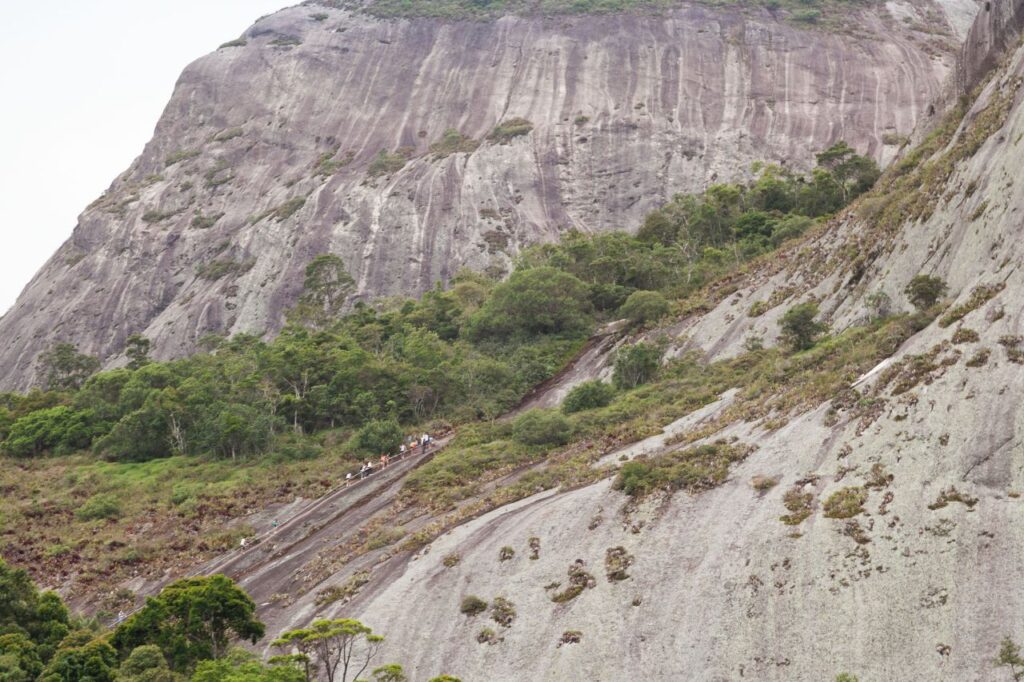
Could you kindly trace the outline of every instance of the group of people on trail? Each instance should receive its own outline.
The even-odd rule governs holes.
[[[361,480],[371,475],[377,470],[386,468],[390,464],[392,455],[387,452],[381,454],[376,465],[371,459],[362,464],[358,473],[348,472],[345,477],[345,486],[349,485],[355,480]],[[418,437],[408,436],[405,442],[400,445],[396,456],[401,459],[408,455],[415,455],[418,447],[421,453],[426,451],[434,440],[430,434],[425,433]]]

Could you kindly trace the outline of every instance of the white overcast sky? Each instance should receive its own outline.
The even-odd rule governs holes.
[[[259,17],[299,1],[277,0],[57,0],[48,2],[3,0],[0,27],[0,315],[7,311],[33,274],[71,233],[79,213],[125,170],[150,138],[180,72],[190,62],[240,34]]]

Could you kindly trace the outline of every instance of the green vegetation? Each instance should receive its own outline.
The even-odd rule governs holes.
[[[1013,680],[1017,682],[1024,680],[1024,657],[1021,656],[1020,647],[1008,636],[1002,640],[998,656],[995,661],[995,667],[1008,667]]]
[[[272,644],[288,652],[298,651],[290,656],[294,661],[303,665],[307,682],[318,679],[311,668],[318,666],[328,682],[347,682],[358,679],[378,654],[383,644],[383,636],[374,634],[371,628],[354,619],[315,620],[309,627],[285,632]],[[390,671],[386,668],[380,670],[393,675],[401,672],[401,666],[390,666]]]
[[[615,396],[615,389],[611,384],[598,380],[593,380],[581,383],[571,389],[563,401],[561,409],[566,415],[607,406]]]
[[[941,278],[925,275],[915,275],[905,287],[904,292],[912,304],[920,310],[924,311],[934,306],[947,290],[947,285]]]
[[[794,351],[803,351],[813,347],[819,336],[827,330],[828,326],[815,320],[818,313],[818,307],[816,303],[808,302],[794,306],[785,312],[781,320],[781,329],[780,340],[787,345]]]
[[[500,625],[507,628],[511,626],[515,619],[517,614],[513,603],[507,599],[499,596],[494,599],[491,605],[491,618]]]
[[[165,167],[169,167],[181,162],[186,161],[199,156],[201,152],[195,149],[184,149],[171,153],[164,159]]]
[[[243,38],[239,38],[224,43],[220,45],[218,49],[230,48],[237,47],[243,47],[247,45],[247,40]]]
[[[391,153],[386,150],[382,149],[368,167],[367,172],[371,178],[392,174],[402,169],[408,161],[407,156],[397,152]]]
[[[655,377],[660,367],[663,349],[656,345],[644,342],[640,342],[620,349],[616,352],[613,376],[613,382],[618,389],[628,390],[650,381]]]
[[[783,498],[783,502],[785,507],[790,513],[779,518],[787,525],[798,525],[811,515],[814,496],[808,492],[803,492],[802,486],[796,486],[786,492]]]
[[[569,441],[571,434],[571,426],[567,419],[557,412],[552,410],[535,409],[524,413],[515,420],[513,427],[513,438],[524,445],[541,446],[557,446],[564,445]]]
[[[661,293],[654,291],[635,291],[629,295],[619,311],[620,316],[629,320],[634,324],[640,325],[656,321],[668,315],[671,309],[670,304]]]
[[[982,306],[1001,292],[1005,287],[1005,283],[1001,282],[993,285],[982,285],[975,287],[966,301],[948,311],[940,318],[938,323],[942,327],[947,327],[963,318],[964,316]]]
[[[829,518],[844,519],[863,513],[863,506],[866,502],[868,497],[868,491],[861,487],[845,487],[835,492],[826,499],[823,505],[824,515]]]
[[[517,117],[503,121],[492,130],[487,136],[487,140],[499,144],[508,144],[515,138],[529,134],[533,128],[533,123],[524,118]]]
[[[460,612],[468,616],[472,616],[477,615],[486,611],[488,607],[488,603],[484,600],[472,595],[468,595],[461,601]]]
[[[746,458],[752,447],[718,441],[714,443],[678,450],[652,458],[639,458],[623,465],[614,483],[614,487],[633,497],[639,497],[660,489],[669,491],[684,490],[691,492],[698,492],[712,488],[722,483],[728,474],[731,465]]]
[[[228,652],[230,643],[236,639],[247,640],[254,644],[264,635],[264,625],[255,618],[255,603],[229,579],[222,575],[216,575],[206,578],[185,578],[165,587],[158,596],[149,598],[143,608],[117,627],[110,641],[125,659],[137,646],[154,645],[160,648],[171,669],[180,672],[190,672],[200,660],[223,658]]]
[[[212,281],[216,281],[227,276],[239,276],[246,273],[254,267],[255,263],[255,259],[250,259],[243,261],[231,259],[215,259],[201,264],[196,269],[196,276],[202,279]]]
[[[452,154],[461,153],[471,153],[479,147],[479,142],[464,135],[456,129],[452,128],[446,130],[440,140],[430,145],[429,151],[438,158],[444,158]]]
[[[627,551],[623,546],[606,549],[605,566],[607,578],[611,582],[617,582],[625,580],[630,577],[627,571],[634,561],[634,556]]]

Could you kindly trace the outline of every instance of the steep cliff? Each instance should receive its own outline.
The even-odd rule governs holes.
[[[821,232],[708,293],[706,308],[652,334],[671,334],[679,351],[700,349],[710,360],[736,354],[752,335],[773,344],[781,312],[797,301],[817,299],[837,334],[879,313],[877,292],[887,293],[893,308],[908,309],[903,287],[917,273],[941,277],[951,285],[947,308],[873,369],[843,378],[843,389],[813,404],[782,401],[764,414],[745,409],[753,397],[742,387],[667,426],[666,433],[608,453],[600,462],[611,467],[641,455],[671,452],[679,441],[734,438],[757,446],[719,488],[631,503],[606,480],[572,489],[544,492],[479,515],[413,553],[386,549],[342,560],[373,516],[415,531],[432,522],[393,504],[396,479],[328,499],[254,552],[206,566],[233,574],[256,596],[271,633],[303,625],[316,615],[357,617],[389,637],[385,658],[402,661],[417,680],[447,671],[464,679],[617,680],[635,679],[764,680],[826,680],[845,670],[865,680],[1003,680],[992,664],[1002,636],[1024,634],[1024,500],[1024,381],[1024,286],[1019,145],[1024,138],[1024,48],[1017,48],[1022,23],[1011,19],[971,44],[967,57],[996,65],[978,83],[967,104],[953,112],[865,198]],[[509,627],[459,612],[463,596],[510,599],[516,615]],[[569,382],[599,374],[610,344],[595,343],[567,375]],[[773,368],[780,399],[796,372],[792,363]],[[812,378],[839,344],[835,341],[806,365]],[[581,575],[580,591],[574,598],[552,599]],[[355,598],[320,600],[331,586]]]
[[[659,11],[590,16],[506,17],[476,22],[433,19],[376,19],[364,13],[312,5],[291,8],[260,20],[239,39],[187,67],[146,150],[81,217],[72,236],[28,285],[13,309],[0,320],[0,388],[23,388],[36,381],[36,357],[54,341],[74,341],[82,351],[115,361],[128,335],[141,332],[153,340],[157,358],[186,355],[206,333],[274,333],[299,292],[304,267],[317,253],[339,253],[365,297],[423,291],[465,266],[503,272],[518,249],[571,227],[587,231],[636,227],[642,215],[672,194],[743,173],[753,159],[805,167],[815,151],[841,138],[887,162],[942,90],[975,5],[953,0],[936,4],[892,2],[885,7],[845,8],[843,31],[797,26],[767,10],[685,5]]]

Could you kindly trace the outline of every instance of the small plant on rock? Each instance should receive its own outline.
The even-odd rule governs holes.
[[[556,603],[565,603],[574,599],[582,593],[585,589],[592,588],[596,585],[596,581],[593,576],[586,571],[584,563],[581,559],[577,559],[568,569],[569,584],[566,589],[551,596],[551,600]]]
[[[634,561],[634,557],[622,546],[606,549],[605,565],[607,577],[610,582],[614,582],[626,580],[630,577],[627,571]]]
[[[499,554],[499,561],[503,562],[511,560],[515,555],[515,550],[509,546],[505,546],[500,549]]]
[[[867,502],[868,494],[864,488],[858,487],[847,487],[834,492],[823,504],[824,515],[829,518],[844,519],[854,517],[864,511],[863,505]]]
[[[779,518],[787,525],[797,525],[810,516],[814,497],[811,493],[802,491],[802,488],[798,486],[793,488],[786,492],[783,499],[783,504],[790,513]]]
[[[470,595],[463,598],[460,608],[460,612],[468,616],[474,616],[486,611],[488,607],[488,603],[484,600],[473,595]]]
[[[564,632],[560,638],[558,645],[560,647],[567,644],[575,644],[580,642],[582,637],[582,632],[577,630],[569,630]]]
[[[491,608],[491,618],[500,625],[507,628],[511,626],[515,619],[517,614],[513,603],[504,597],[496,597],[493,602]]]

